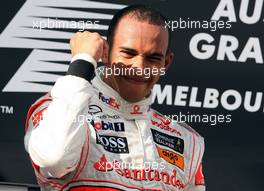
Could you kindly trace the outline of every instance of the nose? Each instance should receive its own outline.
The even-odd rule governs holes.
[[[143,69],[144,67],[144,57],[140,55],[139,55],[135,57],[134,56],[132,63],[132,67]]]

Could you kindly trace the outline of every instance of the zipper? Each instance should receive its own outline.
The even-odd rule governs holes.
[[[143,161],[142,168],[145,168],[146,163],[145,160],[145,151],[143,141],[142,133],[140,127],[140,126],[137,120],[135,120],[135,123],[137,128],[140,141],[141,146],[143,153],[143,159],[142,163]],[[144,185],[142,180],[141,183],[142,188],[144,188]]]

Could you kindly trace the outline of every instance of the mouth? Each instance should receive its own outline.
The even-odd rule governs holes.
[[[120,76],[127,81],[127,82],[139,85],[147,84],[149,81],[149,79],[141,78],[137,77],[125,76]]]

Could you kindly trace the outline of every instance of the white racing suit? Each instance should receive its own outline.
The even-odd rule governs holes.
[[[204,140],[199,134],[186,124],[175,123],[150,108],[152,100],[151,96],[137,103],[130,103],[121,98],[119,94],[104,82],[98,68],[94,77],[91,81],[97,63],[88,55],[77,55],[70,65],[67,75],[58,79],[50,93],[42,97],[33,104],[29,110],[26,124],[25,147],[30,156],[38,182],[42,190],[57,190],[88,191],[92,190],[111,191],[123,190],[128,191],[148,190],[177,191],[205,191],[204,179],[202,171],[202,158],[204,151]]]

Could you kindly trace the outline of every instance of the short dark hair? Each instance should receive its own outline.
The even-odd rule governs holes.
[[[124,17],[128,15],[130,15],[136,19],[140,21],[144,21],[150,23],[148,24],[158,25],[164,27],[166,26],[167,18],[164,16],[158,11],[157,10],[146,5],[136,4],[137,5],[132,5],[120,10],[115,14],[110,23],[109,26],[107,33],[107,40],[111,50],[112,44],[113,46],[114,35],[115,31],[120,20]],[[167,53],[170,49],[171,31],[168,28],[168,40]]]

